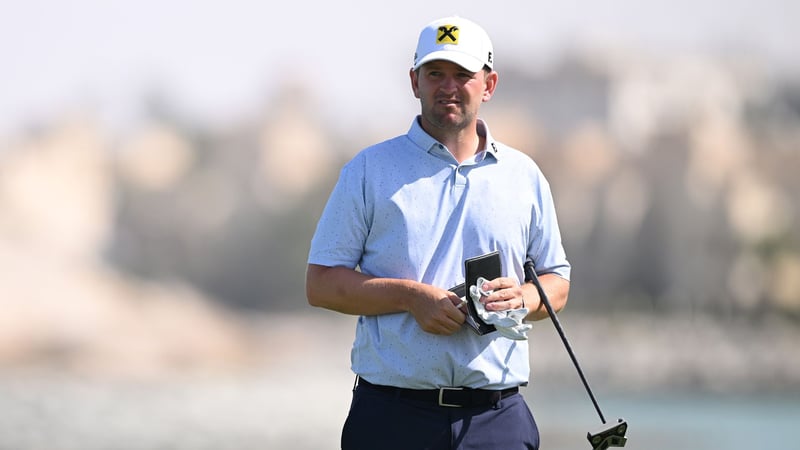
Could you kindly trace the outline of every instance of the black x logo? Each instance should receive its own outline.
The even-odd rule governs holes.
[[[439,34],[439,38],[438,36],[437,41],[441,43],[447,38],[453,43],[457,42],[457,38],[453,33],[458,31],[458,26],[445,27],[447,26],[441,26],[438,28]]]

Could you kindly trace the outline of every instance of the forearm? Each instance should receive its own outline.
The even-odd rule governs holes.
[[[353,315],[377,315],[409,311],[411,299],[419,297],[422,290],[432,288],[414,281],[399,279],[373,277],[345,267],[331,267],[309,264],[306,276],[306,295],[310,305]]]
[[[553,309],[556,313],[561,311],[565,306],[567,302],[570,284],[569,281],[555,274],[543,274],[538,277],[541,284]],[[525,305],[530,311],[525,320],[534,321],[544,319],[549,317],[547,310],[540,298],[539,294],[534,284],[530,282],[523,285]]]

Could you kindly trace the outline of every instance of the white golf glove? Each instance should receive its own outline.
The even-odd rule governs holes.
[[[532,324],[522,323],[529,311],[527,308],[523,308],[500,311],[487,311],[484,305],[480,302],[481,296],[488,296],[491,292],[485,291],[480,287],[489,280],[479,277],[476,285],[470,286],[469,293],[478,314],[484,322],[494,326],[501,335],[510,339],[517,340],[527,340],[526,332],[532,329]]]

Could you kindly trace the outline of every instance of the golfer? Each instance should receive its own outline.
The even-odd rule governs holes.
[[[478,287],[489,294],[479,298],[488,313],[527,308],[529,321],[548,317],[533,284],[524,282],[523,263],[532,258],[541,282],[556,312],[565,306],[568,297],[570,268],[563,248],[550,188],[540,169],[529,156],[496,140],[478,114],[481,104],[490,100],[498,85],[494,51],[487,33],[478,25],[462,17],[446,17],[422,28],[409,74],[412,92],[420,103],[420,114],[412,120],[408,133],[363,149],[343,167],[311,240],[306,281],[309,304],[358,317],[350,361],[357,383],[340,442],[344,450],[485,449],[537,449],[540,437],[533,415],[518,390],[529,380],[529,351],[526,339],[511,339],[497,332],[480,335],[466,325],[462,298],[447,289],[464,282],[464,260],[492,252],[500,252],[503,275]]]

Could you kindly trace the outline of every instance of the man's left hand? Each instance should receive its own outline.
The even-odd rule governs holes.
[[[521,308],[525,306],[523,300],[523,289],[515,279],[507,277],[500,277],[484,283],[480,288],[484,291],[492,293],[481,298],[481,302],[484,304],[487,311],[501,311]]]

